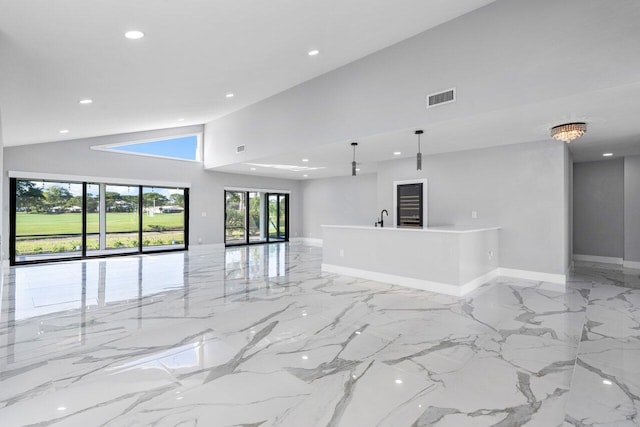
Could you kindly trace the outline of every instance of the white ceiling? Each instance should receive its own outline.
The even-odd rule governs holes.
[[[205,123],[251,104],[492,2],[487,0],[404,0],[400,2],[384,0],[275,0],[265,1],[233,0],[116,0],[104,1],[0,0],[0,108],[5,146],[55,141]],[[122,36],[129,29],[141,29],[147,36],[139,40],[128,40]],[[320,49],[320,54],[314,57],[306,55],[310,49]],[[92,105],[79,105],[78,100],[92,98]],[[229,92],[236,94],[232,99],[224,96]],[[61,129],[69,129],[69,134],[59,134]]]
[[[0,0],[0,109],[4,142],[7,146],[56,141],[205,123],[233,112],[492,2],[488,0],[409,0],[398,2],[379,0],[272,0],[265,2],[242,0],[118,0],[104,1]],[[379,161],[415,156],[417,141],[413,130],[423,127],[422,152],[430,154],[549,139],[549,128],[563,120],[589,122],[589,132],[570,146],[575,161],[602,160],[602,152],[613,151],[616,157],[640,154],[640,55],[625,62],[608,64],[610,70],[619,70],[629,84],[616,83],[603,76],[600,90],[579,89],[573,96],[520,105],[377,135],[365,135],[358,139],[357,157],[361,173],[375,172]],[[220,171],[295,179],[308,179],[350,174],[351,146],[346,141],[255,160],[250,164],[236,164],[215,168]],[[625,7],[638,9],[632,0],[620,0],[608,17],[602,16],[601,28],[583,27],[572,32],[572,39],[564,41],[579,48],[573,55],[587,54],[617,47],[604,45],[610,40],[628,40],[632,18],[625,18]],[[582,46],[580,41],[593,31],[607,31],[600,46]],[[123,32],[140,28],[147,36],[135,41],[124,39]],[[553,64],[540,64],[540,77],[553,78]],[[78,105],[79,99],[92,98],[92,105]],[[312,58],[306,54],[311,49],[320,49],[320,54]],[[573,59],[565,56],[562,63],[571,64]],[[600,64],[595,75],[608,67]],[[59,134],[60,129],[69,129],[69,134]],[[224,96],[229,92],[236,94],[232,99]]]

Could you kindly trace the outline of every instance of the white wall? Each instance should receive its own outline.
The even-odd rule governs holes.
[[[564,144],[554,141],[541,141],[532,143],[517,144],[480,150],[471,150],[423,157],[423,171],[416,171],[414,158],[390,161],[379,164],[378,173],[378,210],[386,208],[393,217],[393,181],[420,178],[428,178],[428,221],[430,226],[450,224],[463,225],[497,225],[502,227],[500,234],[500,266],[506,268],[565,275],[569,246],[566,219],[566,169],[568,152]],[[477,211],[478,219],[471,219],[471,211]]]
[[[592,162],[576,163],[574,167],[574,190],[573,194],[574,204],[574,247],[574,254],[606,257],[623,258],[625,254],[625,183],[624,158]]]
[[[640,156],[633,156],[631,157],[626,157],[624,161],[624,193],[625,197],[624,216],[625,239],[624,250],[625,254],[624,259],[634,263],[640,263]],[[636,268],[640,267],[638,264]]]
[[[322,232],[321,225],[368,225],[373,226],[380,212],[377,208],[377,178],[375,174],[366,174],[362,175],[303,181],[301,184],[303,237],[322,238]],[[392,225],[391,220],[387,224]]]
[[[299,182],[287,180],[219,173],[204,170],[201,163],[148,157],[92,150],[90,146],[166,137],[202,131],[202,126],[188,127],[108,136],[77,140],[29,145],[4,147],[4,171],[20,171],[33,172],[34,177],[39,173],[116,178],[137,180],[170,182],[191,184],[190,199],[190,243],[193,247],[198,244],[224,243],[224,187],[239,187],[290,191],[290,236],[293,237],[301,233],[301,222]],[[8,212],[9,201],[8,180],[4,181],[3,209]],[[9,216],[5,215],[3,223],[3,234],[8,236]],[[6,259],[8,255],[8,240],[3,238],[3,251]]]
[[[600,0],[500,0],[491,4],[257,103],[207,124],[205,162],[206,167],[214,167],[337,142],[355,140],[368,136],[401,130],[414,129],[418,126],[462,122],[495,111],[510,111],[554,99],[563,99],[574,94],[637,82],[636,70],[610,66],[637,54],[637,41],[640,37],[640,7],[625,7],[625,16],[617,19],[627,32],[624,38],[602,31],[583,32],[583,28],[599,28],[602,17],[617,13],[610,3]],[[426,111],[426,94],[457,87],[457,103]],[[563,51],[578,49],[581,55],[564,55]],[[235,147],[246,144],[245,153],[236,154]],[[520,142],[496,140],[492,145]]]
[[[4,174],[5,169],[3,167],[4,145],[3,133],[2,120],[2,113],[0,109],[0,200],[3,200],[3,194],[6,194],[4,190],[5,172]],[[5,259],[5,240],[7,240],[9,235],[8,229],[4,227],[0,229],[0,261]],[[4,224],[3,219],[8,216],[8,207],[4,206],[0,209],[0,224]],[[8,242],[7,247],[8,249]]]

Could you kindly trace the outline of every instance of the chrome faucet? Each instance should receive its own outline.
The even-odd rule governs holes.
[[[384,209],[381,211],[380,218],[376,223],[375,225],[377,226],[379,224],[381,228],[385,226],[384,225],[383,214],[389,215],[387,210],[385,209]]]

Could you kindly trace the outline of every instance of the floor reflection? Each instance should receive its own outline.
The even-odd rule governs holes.
[[[0,320],[0,350],[0,354],[4,353],[3,360],[8,364],[16,363],[16,354],[27,354],[34,341],[63,332],[68,346],[73,341],[80,346],[86,344],[88,323],[97,321],[103,308],[134,303],[138,306],[137,325],[141,329],[144,316],[145,299],[158,294],[181,289],[185,297],[185,316],[188,311],[188,279],[185,274],[185,260],[187,255],[182,252],[155,256],[147,255],[96,260],[92,260],[14,267],[5,272],[1,291]],[[73,340],[70,334],[71,329],[75,330]],[[22,348],[16,348],[25,342]]]
[[[229,248],[209,255],[204,258],[190,257],[188,253],[157,254],[13,267],[5,272],[1,291],[0,324],[0,353],[5,364],[15,363],[17,354],[27,354],[35,341],[62,334],[66,345],[85,345],[87,341],[87,329],[100,323],[103,311],[108,308],[110,313],[119,306],[128,311],[132,304],[137,308],[135,317],[137,329],[143,329],[144,322],[158,315],[154,306],[160,299],[171,295],[181,302],[181,312],[171,308],[170,315],[178,317],[190,316],[191,301],[190,279],[199,281],[198,271],[205,272],[205,285],[219,287],[225,300],[262,289],[268,294],[277,283],[271,283],[269,279],[286,277],[289,254],[288,245],[281,243]],[[223,276],[217,281],[216,266],[222,266]],[[75,331],[72,340],[70,336],[71,328]]]
[[[243,279],[248,280],[266,277],[272,278],[286,275],[286,267],[288,264],[288,247],[284,244],[266,244],[264,245],[255,245],[240,247],[235,247],[227,248],[225,255],[225,278],[229,280]]]

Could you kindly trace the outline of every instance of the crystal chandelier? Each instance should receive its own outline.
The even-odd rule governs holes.
[[[551,128],[551,135],[554,139],[568,143],[580,137],[586,133],[587,129],[586,123],[582,122],[575,123],[571,123],[559,125]]]

